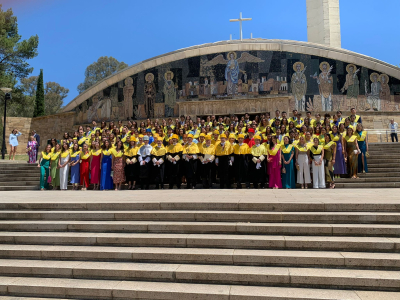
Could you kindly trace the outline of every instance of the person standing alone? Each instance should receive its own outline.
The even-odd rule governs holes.
[[[392,142],[394,142],[395,139],[397,143],[398,141],[398,137],[397,133],[398,129],[398,123],[393,121],[395,120],[393,119],[391,119],[389,125],[389,129]]]

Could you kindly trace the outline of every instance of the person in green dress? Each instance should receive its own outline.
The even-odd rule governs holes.
[[[61,149],[60,144],[57,143],[54,148],[54,150],[51,154],[50,173],[51,179],[52,179],[51,183],[53,187],[53,189],[59,189],[60,185],[60,171],[58,166],[59,156],[60,158]]]
[[[336,151],[336,143],[332,141],[331,135],[327,134],[326,136],[325,134],[324,151],[324,156],[325,164],[324,162],[325,172],[325,181],[331,185],[328,187],[332,189],[336,187],[335,186],[333,170],[333,167],[335,163]]]
[[[295,147],[290,143],[290,139],[288,136],[284,136],[283,140],[284,144],[281,148],[282,153],[281,158],[282,156],[282,184],[283,188],[290,189],[295,189],[296,185],[295,178],[295,174],[293,158],[295,153]]]
[[[48,183],[49,171],[51,156],[51,146],[52,145],[48,144],[45,149],[45,151],[41,152],[41,154],[37,165],[40,169],[40,188],[42,191],[46,189],[48,189],[49,184]]]

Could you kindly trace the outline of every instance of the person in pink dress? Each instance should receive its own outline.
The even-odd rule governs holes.
[[[94,186],[93,190],[97,190],[99,189],[100,179],[100,173],[101,157],[102,151],[101,149],[98,141],[94,141],[93,144],[93,149],[91,149],[90,173],[90,181]]]
[[[267,166],[269,178],[269,187],[275,189],[281,189],[282,187],[281,174],[281,157],[280,144],[277,143],[277,138],[276,136],[272,136],[270,145],[268,143],[267,150]]]

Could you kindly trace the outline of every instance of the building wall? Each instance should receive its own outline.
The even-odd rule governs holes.
[[[42,151],[47,143],[48,140],[54,137],[60,140],[64,132],[70,132],[71,134],[74,129],[75,117],[75,112],[68,112],[59,114],[35,118],[29,118],[7,117],[6,122],[6,136],[7,154],[10,150],[9,142],[8,144],[10,131],[15,128],[21,131],[22,135],[18,138],[19,142],[19,147],[17,147],[17,154],[26,154],[26,147],[28,139],[32,130],[35,130],[40,136],[41,140],[40,151]]]
[[[7,153],[10,153],[9,136],[14,128],[20,131],[22,135],[18,137],[19,145],[17,148],[17,154],[25,154],[26,152],[26,148],[29,136],[30,136],[31,128],[31,123],[32,119],[30,118],[11,117],[7,117],[6,122],[6,141]],[[2,117],[2,122],[3,124],[4,120]]]
[[[105,88],[75,107],[77,124],[89,123],[93,120],[99,121],[171,117],[179,116],[180,103],[195,102],[243,100],[280,96],[293,96],[294,100],[289,108],[304,111],[347,111],[354,107],[361,111],[399,111],[400,99],[400,83],[399,79],[363,66],[315,55],[276,51],[230,51],[190,57],[155,66],[141,71]]]

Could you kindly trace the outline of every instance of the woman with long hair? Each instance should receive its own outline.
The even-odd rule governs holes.
[[[83,144],[81,153],[80,158],[80,183],[82,186],[82,190],[86,192],[88,185],[89,187],[89,179],[91,151],[90,152],[87,143]]]
[[[296,167],[298,171],[297,174],[297,183],[301,184],[302,189],[306,188],[307,189],[308,188],[308,184],[311,183],[310,171],[310,167],[309,165],[311,161],[309,151],[310,153],[310,151],[305,142],[305,138],[301,135],[299,141],[296,147]]]
[[[112,152],[112,163],[113,177],[113,181],[115,185],[115,190],[121,190],[121,185],[125,180],[124,167],[125,163],[124,154],[124,147],[122,141],[118,140],[115,148]]]
[[[56,189],[60,187],[60,178],[59,161],[61,150],[60,144],[57,143],[54,148],[54,151],[51,152],[51,160],[50,167],[51,183],[53,187],[53,189]]]
[[[328,134],[326,135],[325,136],[324,151],[324,155],[325,163],[324,161],[325,171],[325,181],[329,184],[331,189],[335,188],[334,176],[333,169],[333,165],[335,164],[336,150],[336,143],[332,141],[332,137]]]
[[[325,171],[324,162],[324,150],[323,146],[319,145],[319,140],[316,136],[313,140],[313,144],[310,148],[310,156],[312,160],[313,187],[315,189],[319,189],[324,188],[326,187],[325,182],[325,174],[324,169]]]
[[[70,151],[68,143],[64,142],[62,145],[60,156],[58,163],[60,178],[60,189],[63,190],[67,190],[68,182],[69,167],[70,167],[69,163],[71,158]]]
[[[33,164],[36,163],[37,146],[37,142],[34,137],[35,136],[30,136],[27,145],[27,153],[29,158],[28,162],[29,164]]]
[[[367,131],[365,131],[362,124],[359,122],[356,126],[356,130],[355,135],[357,136],[357,140],[359,148],[361,152],[358,156],[358,173],[368,173],[367,156],[368,158],[368,138]]]
[[[100,171],[101,164],[101,160],[100,162],[102,151],[99,143],[96,139],[93,144],[93,149],[91,150],[90,163],[90,182],[94,185],[93,189],[96,190],[100,189],[99,188],[100,180],[100,175],[101,169]]]
[[[344,139],[345,141],[346,157],[348,169],[348,173],[351,178],[354,179],[358,178],[357,174],[358,170],[358,156],[360,152],[357,139],[357,136],[353,134],[353,129],[350,125],[346,131],[346,135]]]
[[[113,183],[111,175],[112,159],[112,149],[111,144],[109,140],[105,140],[102,146],[101,163],[100,190],[109,190],[113,189]]]
[[[282,164],[282,187],[288,189],[295,189],[296,185],[295,179],[294,162],[295,147],[290,143],[290,139],[287,135],[284,138],[284,144],[281,148]]]
[[[70,165],[71,173],[71,182],[73,185],[73,190],[78,190],[78,187],[80,183],[80,158],[81,152],[77,143],[74,143],[73,148],[72,146],[71,157]]]
[[[271,143],[267,145],[267,162],[268,160],[267,166],[269,178],[269,187],[273,189],[281,189],[282,187],[281,174],[281,148],[276,136],[272,136],[271,141]]]
[[[338,178],[342,175],[348,173],[346,172],[345,151],[344,140],[343,136],[338,130],[340,127],[344,129],[344,127],[343,123],[339,125],[339,128],[335,125],[332,126],[331,140],[336,143],[336,154],[333,158],[333,169],[334,175]]]
[[[136,138],[133,136],[130,137],[130,141],[129,148],[126,150],[125,155],[125,174],[126,180],[128,183],[128,190],[132,189],[133,191],[136,187],[136,183],[138,179],[139,175],[138,151],[139,149],[140,148],[136,147]]]
[[[51,145],[49,144],[45,146],[45,151],[42,151],[39,159],[37,167],[40,168],[40,188],[42,191],[46,189],[48,189],[49,183],[48,185],[49,172],[51,156]]]

